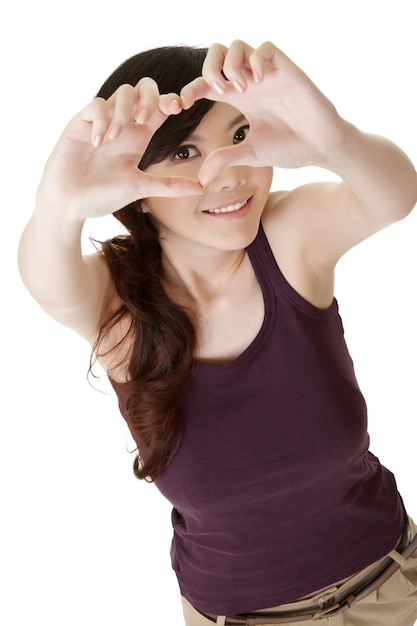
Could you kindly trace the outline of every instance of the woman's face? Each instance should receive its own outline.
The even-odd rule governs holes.
[[[268,198],[273,172],[271,167],[255,168],[243,165],[234,165],[223,169],[213,180],[204,187],[202,195],[173,198],[163,198],[153,197],[142,201],[143,210],[151,215],[161,235],[161,243],[164,247],[171,242],[228,250],[243,249],[253,241],[257,233],[262,212]],[[205,158],[213,151],[245,141],[249,131],[249,124],[245,117],[233,107],[224,103],[216,103],[209,111],[196,129],[172,156],[147,168],[148,173],[165,176],[184,176],[196,179]]]

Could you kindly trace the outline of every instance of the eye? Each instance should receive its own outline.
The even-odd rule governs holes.
[[[199,152],[198,151],[195,147],[191,146],[182,146],[174,153],[173,158],[177,160],[187,160],[196,156],[198,156]]]
[[[249,125],[245,125],[237,130],[234,134],[233,139],[233,143],[235,144],[243,142],[247,137],[249,133]]]

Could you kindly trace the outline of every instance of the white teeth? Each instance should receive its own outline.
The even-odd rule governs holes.
[[[207,210],[207,212],[213,214],[228,213],[232,212],[237,211],[243,207],[247,202],[247,200],[243,201],[234,205],[232,205],[225,207],[215,209],[211,209]]]

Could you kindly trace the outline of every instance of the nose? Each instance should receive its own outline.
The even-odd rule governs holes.
[[[228,166],[220,169],[215,176],[206,186],[207,189],[212,192],[220,192],[234,189],[245,184],[247,176],[246,169],[244,166]]]

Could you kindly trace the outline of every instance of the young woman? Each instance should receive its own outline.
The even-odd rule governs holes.
[[[379,230],[408,215],[417,200],[417,174],[407,155],[386,139],[364,133],[344,119],[304,73],[269,41],[255,49],[237,40],[228,48],[215,43],[209,50],[171,46],[144,52],[126,61],[109,77],[96,98],[70,121],[46,164],[34,212],[22,236],[19,258],[22,277],[33,296],[49,314],[87,339],[114,386],[121,410],[138,445],[135,475],[153,481],[173,505],[172,563],[179,580],[187,625],[304,623],[412,625],[417,617],[417,529],[405,511],[393,476],[368,449],[366,408],[345,342],[333,289],[335,264],[347,250]],[[270,192],[273,167],[296,168],[311,165],[322,167],[337,175],[338,182],[308,184],[291,191]],[[97,254],[81,256],[80,237],[85,219],[114,213],[128,232],[103,243]]]

